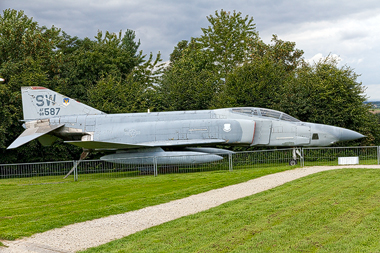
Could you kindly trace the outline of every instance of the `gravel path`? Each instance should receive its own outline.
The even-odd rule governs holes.
[[[148,228],[154,226],[185,216],[206,210],[217,206],[227,202],[248,196],[264,191],[305,176],[323,171],[347,168],[373,168],[380,169],[378,165],[353,165],[347,166],[309,167],[286,171],[261,177],[250,181],[213,190],[185,198],[154,206],[147,207],[142,209],[125,213],[74,224],[33,235],[33,236],[14,241],[2,241],[8,248],[0,247],[0,252],[3,253],[15,252],[19,253],[28,252],[49,253],[58,252],[73,252],[92,247],[98,246]]]

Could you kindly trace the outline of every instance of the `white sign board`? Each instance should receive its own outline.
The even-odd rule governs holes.
[[[359,164],[359,157],[338,157],[338,164],[340,165],[344,165]]]

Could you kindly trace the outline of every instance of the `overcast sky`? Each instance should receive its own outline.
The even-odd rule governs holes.
[[[283,40],[296,42],[297,48],[304,50],[304,57],[308,60],[316,60],[329,54],[335,55],[341,59],[340,66],[347,65],[354,69],[356,73],[361,75],[359,79],[367,89],[366,93],[369,101],[380,101],[380,0],[313,0],[235,0],[231,1],[221,0],[163,0],[159,1],[147,0],[54,0],[1,0],[0,5],[1,10],[10,8],[18,10],[24,10],[26,15],[33,18],[41,26],[51,27],[53,25],[60,28],[71,36],[94,38],[98,30],[114,32],[124,31],[128,29],[135,30],[137,38],[141,40],[140,48],[145,54],[161,52],[163,60],[167,60],[175,45],[182,40],[188,40],[192,37],[197,37],[201,35],[201,28],[209,25],[206,17],[214,14],[216,10],[236,11],[254,18],[257,30],[264,42],[269,43],[273,33],[277,34],[279,38]]]

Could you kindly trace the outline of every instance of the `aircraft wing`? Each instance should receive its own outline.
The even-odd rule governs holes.
[[[154,147],[177,146],[199,145],[208,144],[216,144],[225,143],[226,141],[222,139],[205,139],[207,140],[199,139],[194,139],[190,140],[175,140],[159,141],[139,143],[134,144],[126,143],[121,143],[110,141],[64,141],[67,143],[81,147],[87,149],[106,150],[127,149],[147,147]]]
[[[31,141],[40,137],[46,134],[63,126],[64,126],[64,124],[60,124],[58,125],[54,125],[44,126],[33,128],[29,128],[24,131],[7,149],[11,149],[16,148]]]

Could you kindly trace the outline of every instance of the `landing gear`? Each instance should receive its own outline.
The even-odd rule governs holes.
[[[289,165],[292,166],[293,166],[297,165],[298,161],[297,163],[297,155],[301,158],[303,158],[299,149],[297,148],[293,148],[293,159],[289,161]]]

